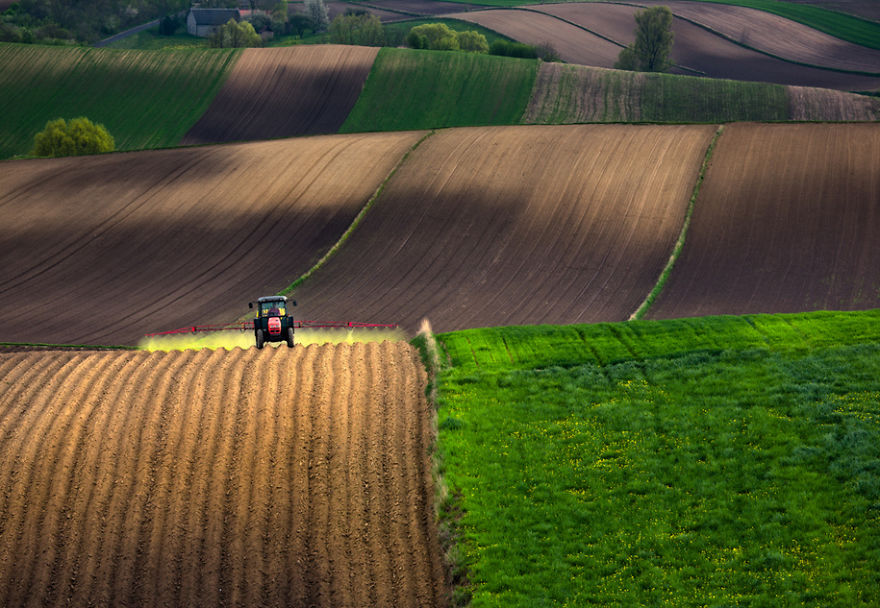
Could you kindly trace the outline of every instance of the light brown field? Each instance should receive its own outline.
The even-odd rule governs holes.
[[[336,133],[356,102],[379,48],[334,45],[304,45],[295,47],[245,49],[209,108],[183,139],[182,144],[210,143],[265,139],[303,135]]]
[[[714,126],[672,126],[582,125],[455,129],[440,131],[421,144],[385,187],[382,196],[343,248],[296,292],[303,318],[321,314],[331,319],[357,315],[370,320],[399,323],[413,331],[422,317],[428,317],[437,331],[493,325],[610,321],[627,319],[652,288],[673,247]]]
[[[796,312],[823,309],[850,310],[880,307],[880,175],[880,124],[828,125],[737,125],[728,126],[719,140],[698,199],[683,250],[663,291],[647,315],[654,318],[727,314]]]
[[[105,344],[135,344],[143,334],[185,326],[232,321],[247,312],[247,302],[259,296],[278,292],[311,267],[338,239],[404,154],[423,135],[417,132],[313,137],[304,139],[60,159],[4,162],[0,171],[0,209],[5,227],[0,236],[0,341]]]
[[[562,59],[570,63],[611,68],[617,60],[621,47],[587,31],[550,16],[531,10],[486,10],[449,14],[444,17],[476,23],[523,43],[534,45],[549,43],[558,51]]]
[[[289,349],[207,350],[170,353],[124,352],[0,352],[0,457],[0,606],[261,606],[326,607],[349,606],[446,606],[447,591],[432,509],[433,486],[428,455],[431,438],[430,412],[424,396],[425,372],[413,347],[389,342]]]

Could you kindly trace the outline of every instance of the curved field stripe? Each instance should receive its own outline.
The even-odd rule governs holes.
[[[293,136],[336,133],[357,100],[379,48],[335,45],[307,45],[294,47],[245,50],[228,75],[224,84],[208,109],[183,138],[181,144],[192,144],[280,138]]]
[[[0,493],[4,498],[0,534],[0,600],[4,605],[85,606],[90,604],[196,606],[237,605],[317,605],[444,606],[447,595],[436,531],[425,523],[433,521],[428,455],[430,425],[424,393],[425,375],[415,351],[403,342],[284,349],[64,354],[37,352],[0,355],[0,382],[15,387],[46,370],[54,371],[37,392],[17,391],[28,416],[9,428],[0,447]],[[18,403],[0,399],[0,417],[13,422]]]
[[[570,127],[512,127],[439,131],[415,150],[389,183],[360,228],[329,262],[296,290],[301,314],[344,318],[356,310],[362,318],[397,322],[413,331],[425,315],[441,330],[522,323],[561,323],[626,319],[653,286],[676,240],[705,149],[715,130],[714,126],[624,126],[585,125]]]
[[[0,175],[0,208],[5,218],[0,250],[0,339],[18,341],[40,340],[61,343],[136,343],[144,333],[197,324],[229,321],[246,313],[246,303],[257,295],[277,292],[307,270],[335,243],[405,153],[422,137],[421,132],[312,137],[307,139],[41,161],[12,162]]]
[[[880,124],[831,125],[734,125],[728,126],[715,151],[696,204],[685,247],[665,287],[647,316],[653,318],[770,312],[797,312],[822,309],[853,310],[880,307],[880,222],[877,215],[880,192]]]
[[[340,130],[344,133],[414,129],[426,129],[455,126],[498,125],[517,124],[528,101],[537,70],[537,61],[470,53],[384,48],[379,53],[360,97]]]

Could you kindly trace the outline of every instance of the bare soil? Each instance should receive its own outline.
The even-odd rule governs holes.
[[[532,45],[551,44],[565,62],[611,68],[617,60],[621,47],[589,32],[548,15],[530,10],[506,10],[502,9],[449,14],[444,16],[478,24],[518,41]]]
[[[648,1],[639,4],[668,6],[674,14],[705,26],[739,43],[792,61],[830,68],[868,72],[880,74],[880,50],[868,48],[844,41],[804,25],[764,11],[739,6],[687,1],[658,2]]]
[[[302,315],[398,322],[412,331],[425,316],[437,331],[496,325],[609,321],[626,320],[653,287],[680,231],[688,201],[715,126],[675,126],[581,125],[560,127],[540,126],[443,130],[426,140],[387,184],[379,200],[345,246],[296,292]]]
[[[389,342],[288,349],[208,350],[167,353],[0,353],[0,435],[0,606],[264,606],[325,607],[350,606],[447,606],[448,592],[434,520],[430,461],[431,413],[424,396],[425,373],[415,350],[407,344]]]
[[[361,91],[379,48],[333,45],[303,45],[283,48],[245,49],[209,108],[183,138],[182,144],[194,144],[268,139],[306,135],[336,133],[349,114]]]
[[[880,78],[839,72],[791,63],[748,49],[692,23],[679,18],[672,23],[675,36],[671,58],[679,66],[671,71],[678,73],[748,81],[773,82],[781,84],[865,91],[880,88]],[[555,5],[542,5],[535,10],[567,20],[613,40],[625,46],[633,42],[635,26],[634,15],[642,7],[604,3],[568,3]],[[555,37],[551,39],[565,61],[602,67],[612,67],[620,51],[619,47],[612,61],[590,61],[579,55],[570,55],[562,50],[581,35],[572,33],[572,25],[560,21]],[[516,11],[520,13],[518,28],[527,30],[531,12]],[[855,57],[863,57],[866,48],[850,45],[859,51]],[[550,33],[554,30],[550,23],[541,26]],[[502,29],[501,33],[513,35]]]
[[[796,312],[823,309],[851,310],[880,307],[880,150],[880,124],[823,125],[757,125],[740,124],[728,126],[720,138],[698,198],[684,249],[661,294],[647,316],[661,318],[725,314]]]
[[[247,312],[247,302],[259,296],[278,292],[310,268],[337,240],[421,133],[391,133],[312,137],[303,139],[47,160],[7,161],[0,172],[0,208],[4,228],[0,236],[0,341],[82,344],[136,344],[143,334],[185,326],[233,321]]]

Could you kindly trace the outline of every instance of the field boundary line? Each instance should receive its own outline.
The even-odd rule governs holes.
[[[306,281],[316,272],[322,268],[327,262],[347,241],[357,228],[383,191],[388,182],[405,163],[409,157],[423,142],[434,134],[436,130],[430,130],[411,146],[391,170],[362,208],[350,225],[333,246],[308,270],[287,287],[280,291],[279,295],[287,295]]]
[[[672,252],[655,285],[644,300],[628,319],[629,321],[641,319],[662,291],[669,276],[684,246],[688,229],[695,207],[696,200],[699,194],[710,161],[717,143],[724,130],[724,125],[719,125],[706,150],[685,215],[681,230]]]

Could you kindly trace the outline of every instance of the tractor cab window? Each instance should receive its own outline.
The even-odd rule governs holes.
[[[260,303],[260,316],[266,317],[267,316],[282,316],[285,314],[284,301],[270,301]]]

